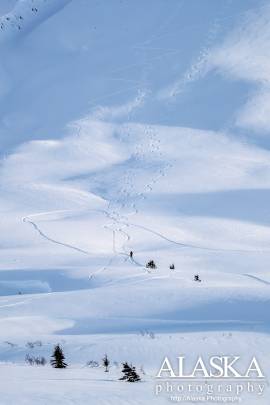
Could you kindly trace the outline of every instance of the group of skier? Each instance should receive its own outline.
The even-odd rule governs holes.
[[[154,269],[156,268],[156,266],[153,260],[149,262],[146,266],[146,267],[150,267]],[[200,276],[197,274],[195,275],[194,276],[194,281],[199,282],[201,282]],[[129,253],[129,256],[132,261],[133,259],[134,251],[133,253],[132,249]],[[175,269],[175,265],[173,264],[170,265],[170,270],[174,270]],[[151,266],[149,265],[150,263],[151,265]]]

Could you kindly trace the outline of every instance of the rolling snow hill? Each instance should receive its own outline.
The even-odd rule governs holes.
[[[270,279],[269,270],[270,249],[269,206],[270,175],[269,128],[269,68],[270,5],[268,1],[162,0],[24,0],[12,1],[0,0],[0,155],[1,260],[0,265],[0,340],[1,404],[83,404],[89,401],[107,404],[129,404],[168,403],[168,397],[154,395],[154,377],[164,356],[185,353],[189,356],[232,353],[244,356],[249,352],[257,356],[268,372]],[[60,374],[48,367],[34,369],[24,364],[28,353],[50,357],[53,344],[62,343],[71,367]],[[145,370],[142,384],[135,388],[118,382],[120,362],[128,360]],[[100,361],[106,351],[113,362],[108,377],[99,369],[85,367],[87,360]],[[246,405],[255,403],[258,398],[242,395]],[[152,270],[145,267],[148,260],[155,260],[157,268]],[[259,400],[261,405],[269,403],[265,392]],[[41,341],[41,345],[29,348],[28,342]],[[201,284],[194,281],[194,274],[200,274]],[[46,382],[46,391],[36,381]]]

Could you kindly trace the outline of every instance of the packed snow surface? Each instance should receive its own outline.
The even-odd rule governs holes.
[[[257,357],[266,375],[265,391],[261,394],[242,392],[241,397],[244,405],[268,404],[270,300],[270,215],[269,70],[270,7],[268,1],[158,0],[0,0],[0,207],[1,211],[0,226],[0,405],[95,404],[167,404],[171,396],[163,392],[157,395],[155,377],[165,355],[173,358],[185,354],[191,363],[197,356],[238,355],[242,366],[252,355]],[[26,365],[25,356],[44,356],[48,362],[56,343],[61,343],[69,368],[62,370]],[[123,361],[134,363],[143,380],[131,385],[119,380]],[[106,352],[111,362],[109,373],[104,372],[101,359]],[[155,269],[145,267],[151,259],[157,264]],[[194,398],[181,403],[197,403]],[[196,274],[201,282],[193,281]]]

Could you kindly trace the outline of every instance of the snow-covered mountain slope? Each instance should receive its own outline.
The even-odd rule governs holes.
[[[53,344],[61,341],[71,362],[80,367],[86,363],[87,357],[97,360],[106,352],[117,362],[129,360],[146,369],[145,384],[136,403],[150,403],[152,379],[167,349],[172,355],[192,351],[192,346],[206,356],[217,351],[244,354],[250,347],[263,363],[269,344],[269,294],[270,223],[269,202],[270,172],[268,94],[268,48],[270,28],[270,8],[268,2],[251,0],[241,2],[206,0],[148,0],[20,0],[0,2],[0,154],[1,261],[0,267],[0,360],[22,363],[28,351],[27,340],[41,339],[44,345],[36,351],[48,358]],[[90,371],[95,397],[99,389],[111,391],[112,399],[102,397],[103,403],[134,403],[132,391],[116,394],[119,384],[106,388],[99,372],[75,369],[70,371],[71,391],[75,380],[80,380],[80,396],[68,397],[73,405],[85,403],[86,388],[82,382]],[[32,389],[32,371],[3,366],[19,382],[23,372],[28,373],[25,404],[58,403],[59,393],[52,384],[48,398]],[[6,403],[17,403],[8,386],[4,382]],[[150,271],[145,265],[153,259],[158,267]],[[42,372],[44,379],[57,378],[47,370]],[[194,282],[194,274],[200,275],[201,283]],[[254,398],[245,398],[246,404],[254,404]],[[120,370],[115,366],[112,381]],[[167,399],[157,398],[159,404]]]

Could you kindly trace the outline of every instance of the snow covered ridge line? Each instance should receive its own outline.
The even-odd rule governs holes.
[[[0,43],[4,41],[15,37],[17,38],[18,34],[22,34],[33,30],[37,26],[56,13],[73,0],[19,0],[16,4],[12,11],[0,17]]]

